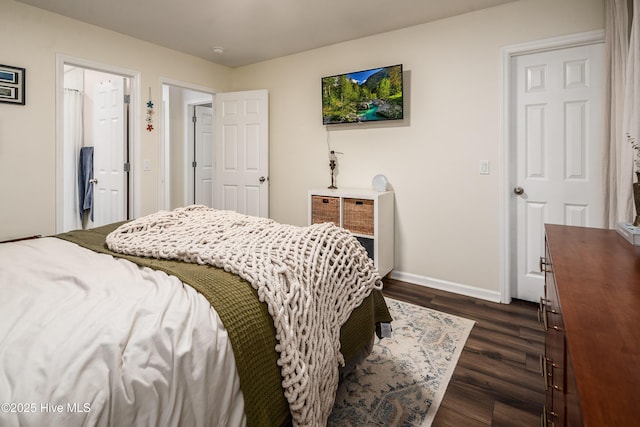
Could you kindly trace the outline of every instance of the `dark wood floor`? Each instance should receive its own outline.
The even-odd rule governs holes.
[[[543,379],[539,372],[539,356],[544,350],[544,331],[537,319],[537,304],[516,300],[509,304],[499,304],[386,278],[384,282],[384,294],[389,297],[470,319],[476,322],[462,353],[433,424],[434,427],[451,426],[455,427],[494,426],[539,426],[544,400],[544,388]]]

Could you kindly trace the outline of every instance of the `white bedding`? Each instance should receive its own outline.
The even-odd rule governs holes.
[[[247,281],[257,292],[260,301],[265,303],[274,322],[284,394],[288,402],[294,426],[325,425],[333,407],[339,380],[339,366],[344,364],[340,340],[341,329],[351,314],[373,290],[382,288],[381,278],[364,248],[349,231],[329,223],[300,227],[279,223],[271,219],[245,215],[234,211],[213,209],[199,204],[166,211],[160,211],[123,224],[106,236],[106,244],[111,251],[131,255],[211,265],[232,273]]]
[[[76,426],[230,426],[245,425],[244,405],[231,346],[226,332],[218,316],[202,295],[172,276],[89,250],[56,238],[44,238],[0,245],[0,426],[40,426],[53,425]]]

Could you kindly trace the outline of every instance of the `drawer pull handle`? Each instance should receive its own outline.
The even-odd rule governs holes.
[[[553,367],[557,366],[548,358],[546,356],[544,359],[543,368],[543,372],[545,391],[549,390],[550,384],[551,383],[553,383]],[[549,368],[549,364],[551,364],[552,369],[550,371]]]
[[[326,199],[322,199],[322,203],[324,204],[328,204],[329,202],[329,200],[325,198]]]
[[[557,417],[558,415],[556,412],[547,410],[546,405],[543,406],[543,411],[541,417],[541,427],[548,427],[549,423],[549,422],[548,416]],[[552,420],[551,423],[552,425],[556,425],[555,424]]]
[[[546,356],[545,358],[542,354],[540,355],[539,356],[539,367],[541,376],[544,376],[544,371],[545,369],[543,363],[544,363],[543,360],[546,361]]]
[[[551,266],[546,257],[540,257],[539,262],[539,268],[540,272],[552,272],[551,268],[547,269],[546,266],[552,267]]]
[[[549,301],[551,300],[545,299],[542,297],[540,297],[540,299],[539,306],[541,311],[547,302],[551,302]]]
[[[557,369],[559,366],[553,362],[551,358],[544,357],[544,359],[541,358],[542,374],[544,378],[544,382],[545,390],[546,392],[550,387],[555,390],[562,391],[559,387],[553,384],[554,369]]]
[[[546,303],[550,301],[541,297],[540,296],[539,308],[537,314],[538,322],[543,322],[543,316],[545,312]],[[545,330],[546,328],[546,320],[545,323]]]
[[[357,201],[356,200],[355,205],[360,206],[364,205],[364,202],[362,201]]]
[[[559,314],[558,310],[552,309],[547,309],[547,305],[545,303],[550,301],[540,298],[540,307],[537,314],[538,321],[543,323],[545,330],[549,329],[553,329],[557,331],[562,331],[562,329],[556,325],[549,327],[548,320],[548,313],[555,314]]]

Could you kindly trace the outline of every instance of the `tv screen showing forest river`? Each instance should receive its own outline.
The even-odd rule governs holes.
[[[403,119],[403,92],[402,65],[390,66],[322,78],[323,124],[357,123],[362,122]]]

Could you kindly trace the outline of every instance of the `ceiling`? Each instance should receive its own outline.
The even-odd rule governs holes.
[[[226,66],[236,67],[427,22],[499,5],[517,0],[263,0],[54,0],[17,0],[17,1],[189,54]],[[213,47],[223,47],[224,53],[215,53]]]

